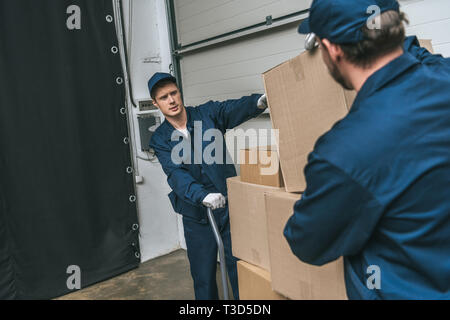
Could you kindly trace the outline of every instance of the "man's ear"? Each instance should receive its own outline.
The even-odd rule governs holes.
[[[152,98],[152,102],[154,106],[156,106],[160,111],[160,107],[159,104],[155,101],[157,100]]]
[[[327,39],[322,39],[321,42],[328,52],[330,57],[334,63],[339,63],[343,57],[345,55],[344,54],[340,46],[332,43]]]

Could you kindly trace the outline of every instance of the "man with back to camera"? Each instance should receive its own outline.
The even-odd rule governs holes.
[[[318,140],[305,168],[307,187],[302,198],[294,205],[294,213],[285,227],[284,234],[294,254],[303,261],[315,265],[323,265],[343,256],[347,294],[350,299],[450,299],[450,61],[439,55],[433,55],[419,45],[415,37],[405,38],[404,16],[395,0],[337,0],[333,1],[315,0],[312,4],[309,18],[299,26],[299,33],[316,33],[324,60],[332,75],[344,88],[357,90],[358,94],[349,114]],[[368,21],[367,9],[372,5],[378,5],[381,14],[376,21]],[[380,28],[370,28],[378,20]]]
[[[217,246],[212,229],[207,220],[206,207],[211,207],[223,240],[227,269],[235,300],[239,299],[236,259],[232,255],[228,207],[226,203],[227,189],[226,182],[227,178],[236,176],[234,164],[226,162],[227,152],[223,136],[227,129],[231,129],[261,114],[267,107],[266,97],[256,94],[239,99],[220,102],[211,101],[195,108],[184,106],[178,86],[174,77],[166,73],[156,73],[148,82],[149,90],[154,103],[161,111],[166,119],[153,135],[150,142],[150,147],[155,150],[156,155],[167,177],[168,184],[174,190],[168,195],[175,211],[183,216],[184,232],[191,272],[194,283],[195,296],[197,300],[218,300],[218,292],[216,278],[217,256]],[[223,143],[222,162],[208,165],[203,156],[203,152],[210,141],[202,141],[203,133],[210,129],[218,129]],[[183,163],[172,157],[172,151],[180,143],[178,137],[184,139],[191,151],[190,156],[183,153]]]

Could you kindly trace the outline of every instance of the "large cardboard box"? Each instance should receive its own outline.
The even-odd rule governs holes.
[[[293,207],[296,201],[300,199],[301,195],[282,192],[265,194],[269,243],[270,260],[271,268],[272,288],[276,291],[289,298],[295,300],[343,300],[347,299],[344,276],[343,258],[320,267],[307,264],[298,259],[292,252],[288,243],[283,234],[286,223],[293,213]]]
[[[287,192],[301,192],[305,190],[306,186],[303,170],[307,163],[307,156],[313,149],[315,143],[320,136],[331,129],[333,125],[347,114],[356,94],[352,92],[345,91],[330,75],[328,70],[322,59],[319,49],[312,52],[305,52],[294,58],[264,73],[263,77],[270,111],[273,128],[279,130],[279,142],[278,149],[285,187]]]
[[[283,187],[284,185],[276,146],[262,146],[262,147],[243,149],[240,154],[240,173],[241,181],[254,184],[277,187]]]
[[[263,78],[269,106],[273,128],[279,130],[279,142],[278,149],[285,187],[287,192],[304,192],[306,185],[304,174],[304,168],[307,163],[307,157],[313,149],[318,138],[331,129],[335,123],[345,117],[351,107],[356,96],[356,92],[344,90],[331,76],[321,57],[321,51],[317,49],[311,52],[307,51],[292,59],[264,73]],[[431,40],[419,40],[422,46],[433,52]]]
[[[272,290],[270,274],[268,271],[243,261],[238,261],[237,266],[238,273],[239,291],[239,295],[241,300],[286,300],[286,298],[276,292]]]
[[[434,53],[434,50],[432,46],[432,41],[427,39],[421,39],[423,40],[419,40],[420,45],[425,48],[432,53]]]
[[[246,183],[241,181],[239,176],[227,179],[228,193],[228,198],[230,221],[230,227],[232,242],[232,247],[233,255],[238,258],[260,267],[266,270],[270,270],[270,266],[267,230],[267,223],[264,192],[279,192],[284,189],[273,187]]]

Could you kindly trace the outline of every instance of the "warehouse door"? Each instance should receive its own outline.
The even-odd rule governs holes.
[[[262,73],[282,62],[297,55],[303,50],[304,38],[297,33],[296,29],[300,21],[306,17],[311,0],[249,0],[245,1],[231,0],[173,0],[172,5],[174,28],[176,50],[181,58],[179,72],[181,76],[184,97],[186,105],[197,105],[212,99],[221,100],[240,97],[247,94],[263,92]]]

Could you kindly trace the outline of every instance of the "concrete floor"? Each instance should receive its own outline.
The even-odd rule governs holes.
[[[192,280],[187,255],[185,250],[179,250],[170,254],[141,264],[139,268],[114,278],[56,299],[58,300],[191,300],[195,299]],[[219,295],[221,295],[222,289],[220,278],[220,269],[218,265],[217,281],[219,288]]]

